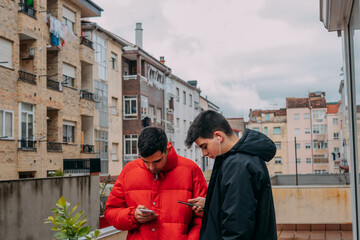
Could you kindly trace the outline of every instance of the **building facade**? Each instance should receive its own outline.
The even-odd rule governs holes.
[[[0,26],[0,117],[1,121],[0,136],[0,179],[11,179],[33,177],[45,177],[52,172],[63,167],[63,159],[83,159],[96,157],[93,152],[84,147],[83,136],[86,136],[88,145],[95,145],[91,133],[87,135],[92,120],[95,103],[91,97],[85,96],[81,90],[85,85],[89,92],[93,91],[92,81],[91,77],[83,77],[84,71],[82,63],[86,62],[91,69],[93,54],[93,49],[83,44],[81,34],[81,18],[100,16],[102,9],[90,0],[81,2],[69,0],[49,1],[39,0],[29,4],[12,1],[3,5],[0,9],[0,18],[3,22]]]

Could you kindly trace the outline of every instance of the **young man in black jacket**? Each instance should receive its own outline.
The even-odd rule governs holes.
[[[220,239],[233,240],[237,239],[266,240],[277,240],[277,235],[275,213],[270,180],[265,161],[270,161],[274,156],[276,152],[275,144],[270,139],[260,132],[246,129],[243,135],[240,139],[236,136],[226,119],[220,113],[209,110],[201,113],[195,118],[188,131],[187,137],[185,142],[188,147],[194,142],[201,148],[203,155],[215,159],[214,165],[206,198],[200,235],[200,240],[216,240]],[[188,201],[203,206],[203,198],[189,199]],[[198,213],[202,213],[202,209],[194,207],[193,209]]]

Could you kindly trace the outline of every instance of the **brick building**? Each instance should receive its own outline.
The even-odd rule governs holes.
[[[92,158],[96,156],[91,149],[94,143],[89,127],[92,121],[95,104],[92,98],[93,86],[91,76],[84,76],[85,64],[91,69],[93,62],[93,49],[83,43],[81,35],[81,18],[100,16],[102,9],[91,1],[59,0],[39,0],[27,5],[23,2],[11,1],[0,6],[0,18],[2,23],[0,27],[0,140],[0,179],[12,179],[28,177],[46,177],[50,172],[63,167],[63,159],[71,159]],[[88,89],[85,93],[80,89]],[[62,28],[62,22],[66,27]]]

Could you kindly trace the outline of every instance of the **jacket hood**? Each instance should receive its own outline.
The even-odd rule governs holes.
[[[253,155],[255,155],[267,162],[269,161],[275,156],[276,152],[276,147],[273,141],[265,135],[259,132],[254,130],[246,129],[243,135],[230,151],[243,152]]]

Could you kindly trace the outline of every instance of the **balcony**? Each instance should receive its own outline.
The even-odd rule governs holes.
[[[93,46],[93,42],[84,37],[81,37],[80,39],[80,43],[92,49],[94,49]]]
[[[21,12],[27,14],[27,15],[36,19],[35,14],[36,14],[36,10],[30,6],[29,6],[24,3],[20,2],[19,5],[19,12]]]
[[[62,152],[62,143],[54,142],[49,142],[48,140],[47,145],[47,151],[50,152]]]
[[[61,93],[62,89],[62,83],[60,82],[49,79],[47,79],[47,88],[50,89],[58,91],[60,91]]]
[[[80,90],[80,99],[85,99],[90,101],[94,101],[95,103],[95,95],[92,93],[84,90]]]
[[[95,153],[94,146],[95,145],[82,144],[81,147],[81,153]]]
[[[64,159],[63,162],[63,169],[65,173],[89,173],[87,174],[96,173],[100,173],[101,171],[100,158],[92,158],[90,159]]]
[[[26,82],[31,84],[35,84],[36,86],[36,75],[31,73],[26,72],[21,70],[19,70],[19,76],[18,80]]]
[[[137,75],[123,75],[123,79],[126,81],[131,80],[136,80],[137,79]]]
[[[19,144],[19,149],[21,150],[25,150],[36,151],[35,145],[36,141],[34,140],[18,140]]]
[[[93,42],[88,39],[84,37],[81,37],[80,40],[80,60],[86,64],[84,65],[93,65],[94,63],[94,55]]]

